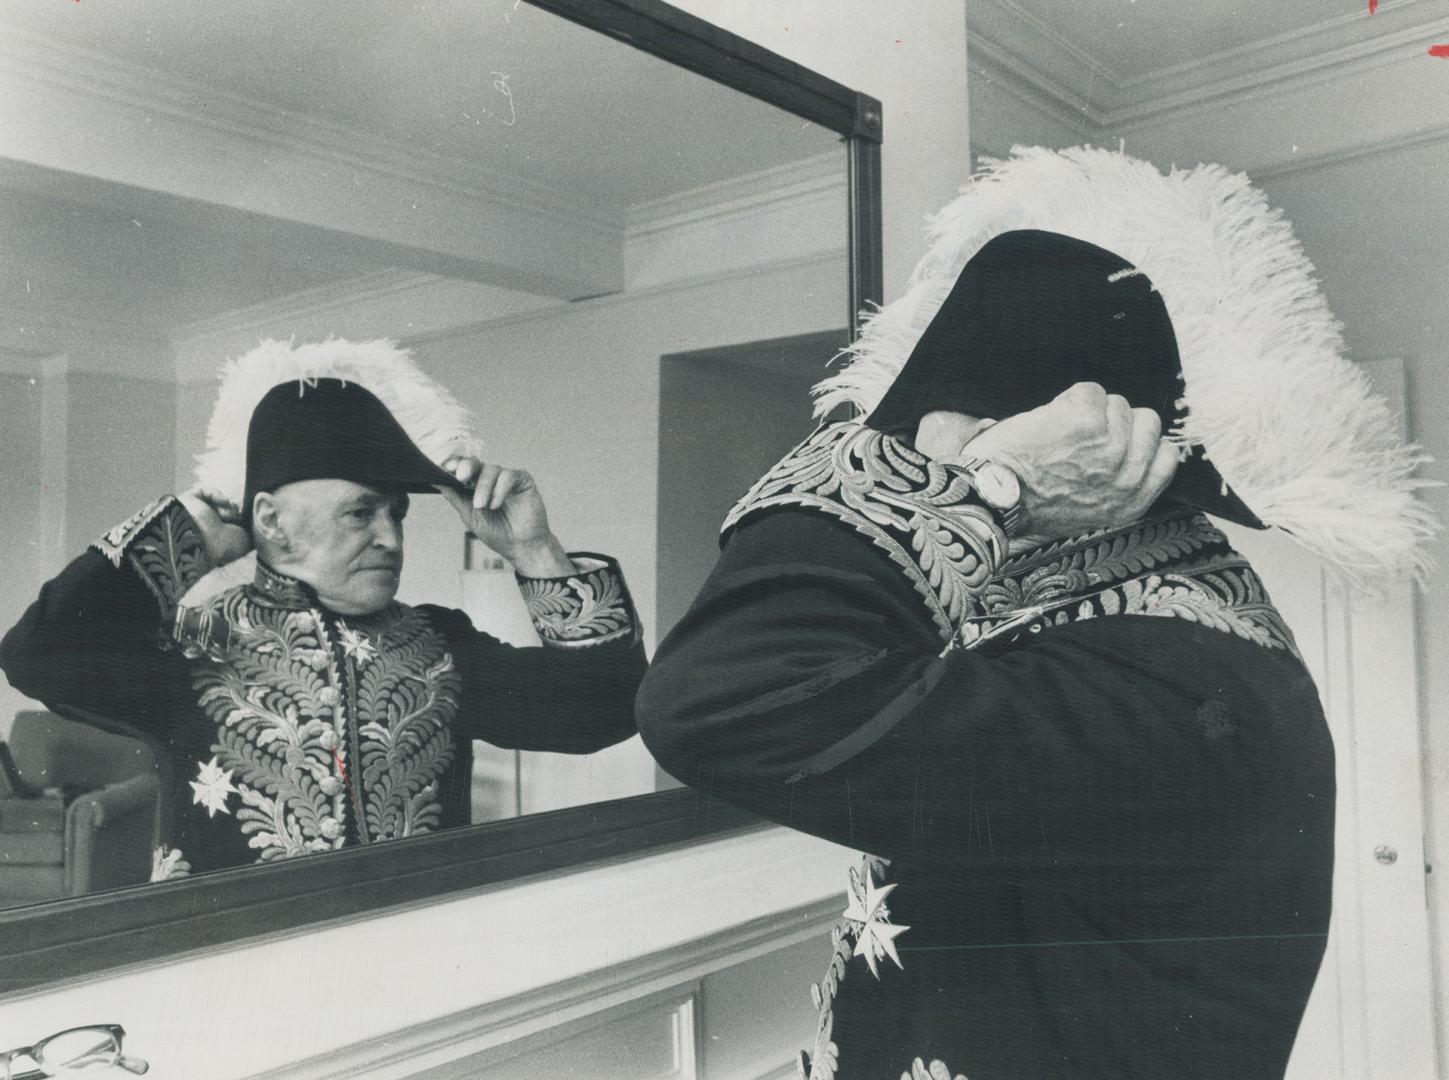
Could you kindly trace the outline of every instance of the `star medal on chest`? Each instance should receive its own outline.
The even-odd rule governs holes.
[[[344,654],[361,665],[365,664],[377,655],[377,646],[366,634],[346,626],[342,626],[338,629]]]
[[[898,955],[894,939],[910,927],[891,923],[885,900],[896,887],[894,883],[881,887],[876,884],[870,862],[866,857],[859,871],[851,867],[847,909],[843,913],[848,929],[856,938],[854,955],[864,957],[872,974],[879,980],[878,960],[888,957],[903,971],[903,964]]]
[[[194,793],[193,802],[207,808],[208,817],[213,817],[217,811],[227,814],[231,812],[226,805],[227,797],[232,794],[239,794],[239,790],[230,782],[234,770],[220,768],[218,757],[214,755],[209,763],[198,763],[198,780],[189,781]]]

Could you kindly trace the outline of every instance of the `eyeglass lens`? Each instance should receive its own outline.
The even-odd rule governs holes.
[[[34,1052],[35,1060],[48,1070],[64,1073],[77,1071],[92,1067],[104,1067],[116,1064],[120,1051],[120,1044],[113,1032],[99,1028],[81,1028],[56,1034],[36,1045]]]

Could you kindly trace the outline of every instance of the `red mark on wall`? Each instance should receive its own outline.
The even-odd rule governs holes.
[[[1449,44],[1436,44],[1430,46],[1427,51],[1430,56],[1443,59],[1449,59]],[[1370,15],[1374,15],[1378,7],[1379,0],[1369,0],[1368,9]]]

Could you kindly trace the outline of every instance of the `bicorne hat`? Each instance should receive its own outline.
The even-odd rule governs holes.
[[[426,492],[444,486],[462,490],[458,480],[439,466],[450,456],[479,454],[469,412],[444,388],[421,371],[408,352],[390,341],[354,342],[336,338],[300,345],[271,339],[222,368],[222,383],[208,430],[208,447],[197,459],[196,483],[240,505],[248,528],[255,495],[299,480],[342,479],[388,490]]]
[[[1438,525],[1416,493],[1428,483],[1414,475],[1427,456],[1401,441],[1397,419],[1345,354],[1341,331],[1287,222],[1245,178],[1212,164],[1167,172],[1124,154],[1084,146],[1062,151],[1017,147],[1006,161],[990,161],[931,222],[930,247],[899,298],[868,316],[859,339],[845,351],[851,363],[816,386],[818,416],[845,404],[878,429],[909,434],[928,411],[949,410],[998,419],[1042,405],[1075,382],[1094,381],[1138,406],[1154,408],[1186,457],[1165,498],[1243,524],[1281,528],[1348,581],[1363,584],[1427,568],[1425,547]]]

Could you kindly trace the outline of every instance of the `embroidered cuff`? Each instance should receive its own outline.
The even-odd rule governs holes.
[[[628,590],[618,565],[614,560],[590,553],[568,553],[578,572],[567,577],[539,578],[516,576],[529,614],[542,641],[547,646],[573,648],[594,646],[623,639],[637,640],[641,630]]]
[[[725,534],[755,512],[778,506],[801,507],[827,513],[845,522],[887,553],[921,595],[944,639],[950,639],[963,619],[975,613],[976,600],[1006,557],[1007,535],[995,514],[981,502],[964,471],[945,466],[888,435],[858,423],[848,422],[821,427],[761,478],[731,510],[722,527]]]
[[[174,496],[167,494],[107,532],[93,546],[118,568],[129,563],[156,597],[164,620],[171,621],[183,595],[212,568],[202,535],[190,515]]]

